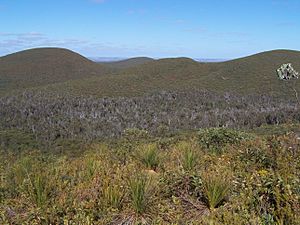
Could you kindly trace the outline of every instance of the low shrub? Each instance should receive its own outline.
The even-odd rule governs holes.
[[[198,136],[200,145],[208,150],[212,152],[219,153],[221,153],[224,147],[228,144],[234,145],[240,143],[240,142],[248,137],[245,133],[230,129],[226,128],[210,128],[206,129],[203,129],[199,131]]]

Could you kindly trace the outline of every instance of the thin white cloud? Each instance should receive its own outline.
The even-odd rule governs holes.
[[[202,27],[195,27],[191,28],[185,28],[184,31],[194,33],[204,33],[208,30],[206,28]]]
[[[292,27],[296,26],[296,23],[294,22],[282,22],[275,24],[276,26],[281,27]]]
[[[145,55],[149,52],[153,51],[153,49],[157,49],[156,46],[132,46],[125,44],[120,43],[118,44],[104,42],[104,43],[96,41],[79,39],[73,38],[66,38],[60,39],[49,37],[43,34],[35,32],[21,33],[14,33],[0,32],[0,56],[2,56],[19,51],[26,49],[42,47],[58,47],[70,49],[80,53],[86,56],[116,56],[141,55]]]
[[[106,2],[106,0],[90,0],[93,2],[99,4]]]
[[[126,12],[128,15],[142,15],[146,13],[146,10],[142,9],[131,9]]]
[[[182,24],[186,23],[186,21],[182,19],[179,19],[175,20],[175,23],[178,24]]]

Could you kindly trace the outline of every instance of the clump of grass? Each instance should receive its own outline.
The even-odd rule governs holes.
[[[87,178],[89,178],[93,177],[96,171],[97,165],[95,160],[93,159],[91,159],[89,158],[86,163],[86,172]]]
[[[142,163],[149,169],[156,170],[160,163],[160,161],[159,152],[157,146],[154,144],[143,145],[143,150],[139,153],[139,157]]]
[[[133,208],[135,212],[136,213],[140,215],[144,213],[145,213],[149,199],[149,192],[148,194],[149,188],[149,182],[148,178],[144,175],[139,175],[132,177],[129,182],[130,193],[131,203]]]
[[[185,171],[191,171],[196,167],[198,159],[198,155],[195,150],[194,150],[192,145],[189,143],[184,142],[180,144],[179,147],[180,148],[182,152],[181,161],[182,166]]]
[[[195,152],[193,150],[189,149],[185,151],[184,150],[183,156],[182,165],[184,169],[184,170],[189,171],[193,170],[195,168],[197,161],[197,156]]]
[[[210,174],[208,175],[204,175],[203,178],[203,182],[204,194],[206,202],[209,208],[212,210],[216,208],[225,201],[229,193],[230,187],[229,182],[219,175]]]
[[[47,206],[47,205],[49,201],[50,191],[51,191],[50,188],[49,184],[44,176],[40,173],[35,173],[37,174],[28,174],[28,177],[25,184],[26,186],[27,192],[32,201],[36,204],[37,207],[41,208]]]
[[[109,184],[103,188],[103,195],[104,205],[110,208],[117,209],[118,211],[121,207],[124,194],[124,192],[121,186]]]
[[[20,185],[22,185],[25,179],[28,178],[28,174],[32,172],[34,163],[35,163],[34,160],[29,157],[27,157],[25,156],[18,161],[17,161],[12,169],[9,173],[8,177],[10,182],[11,187],[14,191]]]

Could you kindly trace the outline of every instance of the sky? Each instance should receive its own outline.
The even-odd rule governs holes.
[[[170,57],[213,58],[224,59],[235,58],[275,49],[287,49],[300,50],[300,0],[294,0],[144,0],[0,0],[0,56],[26,49],[40,47],[61,47],[70,49],[88,57],[126,57],[147,56],[157,58]]]

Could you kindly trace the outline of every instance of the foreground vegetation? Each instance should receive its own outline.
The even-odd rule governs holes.
[[[18,152],[7,151],[3,147],[0,156],[0,224],[231,224],[300,224],[300,171],[299,137],[293,131],[282,135],[258,135],[222,128],[210,128],[188,134],[162,137],[153,137],[145,131],[135,129],[127,130],[121,139],[90,144],[75,155],[75,150],[58,153],[42,153],[38,150],[30,150]]]

